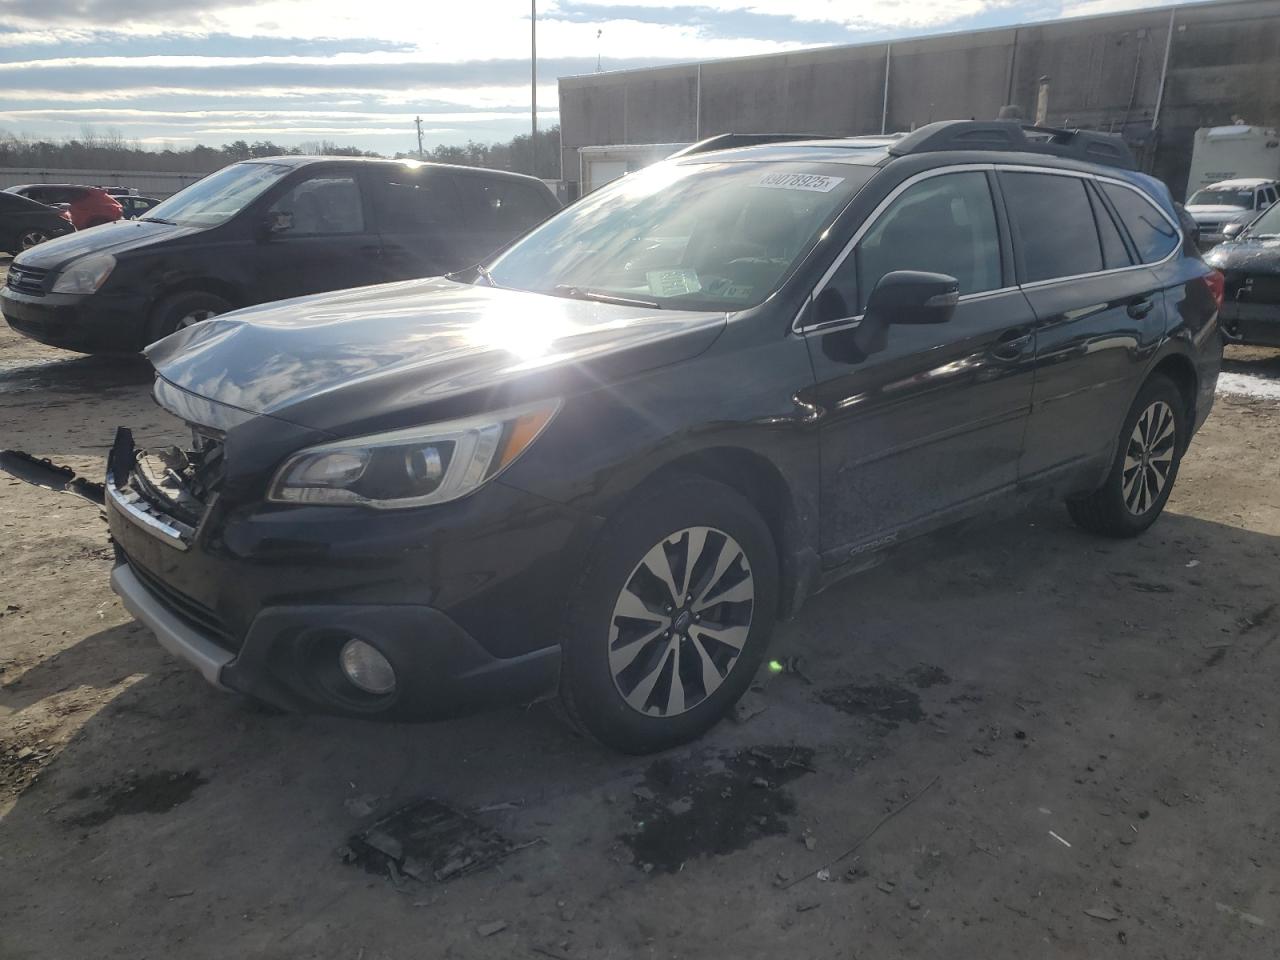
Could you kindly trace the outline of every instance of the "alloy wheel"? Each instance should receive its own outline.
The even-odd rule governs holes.
[[[756,590],[750,564],[742,547],[728,534],[712,527],[698,526],[676,531],[652,547],[633,570],[616,601],[610,622],[609,663],[615,687],[633,710],[651,717],[675,717],[694,708],[721,687],[738,659],[749,635]]]
[[[211,318],[217,315],[217,311],[205,308],[191,311],[180,318],[177,323],[176,329],[183,329],[189,327],[194,324]]]
[[[1135,516],[1143,515],[1156,503],[1169,481],[1172,472],[1176,443],[1176,418],[1168,403],[1161,399],[1150,404],[1139,417],[1128,441],[1121,477],[1123,498],[1127,509]]]
[[[41,230],[36,229],[25,232],[19,239],[19,243],[22,250],[26,250],[46,241],[49,239],[49,234]]]

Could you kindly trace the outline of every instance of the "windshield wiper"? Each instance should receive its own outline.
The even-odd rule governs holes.
[[[147,216],[147,217],[138,218],[140,221],[153,222],[169,225],[176,225],[175,222],[167,219]]]
[[[551,292],[556,296],[624,306],[632,306],[656,309],[662,309],[661,305],[655,301],[644,300],[619,296],[605,292],[592,290],[569,285],[556,285]]]
[[[483,278],[487,283],[491,287],[497,288],[499,286],[493,278],[488,268],[481,264],[477,264],[475,268],[479,276]]]

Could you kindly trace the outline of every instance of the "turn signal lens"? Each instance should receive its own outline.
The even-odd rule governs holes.
[[[510,423],[499,454],[491,470],[491,474],[495,474],[503,469],[518,457],[533,441],[549,422],[556,411],[555,406],[545,406],[520,416]]]

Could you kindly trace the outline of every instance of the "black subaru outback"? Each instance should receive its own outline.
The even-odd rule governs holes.
[[[584,730],[623,751],[652,751],[698,736],[725,713],[751,682],[777,619],[793,615],[806,598],[896,544],[1014,498],[1058,496],[1081,526],[1106,536],[1135,536],[1160,515],[1191,437],[1210,411],[1219,368],[1221,280],[1183,235],[1166,187],[1138,171],[1122,143],[1103,135],[966,121],[935,123],[905,136],[793,142],[684,154],[594,192],[470,273],[314,296],[204,320],[150,347],[158,403],[191,425],[190,449],[138,449],[123,429],[110,456],[106,502],[119,559],[111,581],[132,613],[213,683],[285,708],[409,720],[555,696]]]

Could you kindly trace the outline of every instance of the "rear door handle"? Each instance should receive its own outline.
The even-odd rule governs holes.
[[[1130,302],[1127,307],[1127,312],[1130,317],[1134,319],[1141,319],[1147,316],[1154,308],[1154,301],[1148,297],[1143,297]]]
[[[1015,328],[1006,331],[999,336],[991,351],[992,355],[998,359],[1011,361],[1018,360],[1028,351],[1033,339],[1032,334],[1023,328]]]

